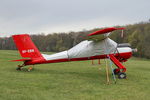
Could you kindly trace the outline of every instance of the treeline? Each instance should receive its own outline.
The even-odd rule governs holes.
[[[100,29],[94,29],[88,31],[86,30],[78,32],[60,33],[56,33],[45,35],[46,34],[30,35],[33,41],[40,51],[58,52],[61,51],[66,50],[72,47],[82,41],[86,39],[87,38],[87,34],[91,33]],[[121,31],[116,31],[111,34],[111,38],[118,43],[130,43],[132,46],[132,48],[137,48],[138,50],[138,52],[134,54],[135,56],[139,57],[150,58],[150,23],[148,22],[143,22],[132,25],[120,26],[115,26],[118,27],[124,27],[127,29],[125,30],[124,31],[124,36],[122,39],[121,35]],[[16,48],[13,41],[11,37],[7,37],[3,38],[0,38],[0,49],[3,50],[16,50]]]

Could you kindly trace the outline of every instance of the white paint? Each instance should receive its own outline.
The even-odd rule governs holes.
[[[123,53],[132,52],[132,49],[129,47],[121,47],[123,48],[118,48],[116,49],[120,52],[118,53]]]
[[[61,59],[68,58],[67,53],[67,51],[62,51],[64,52],[60,52],[55,54],[50,55],[44,54],[41,55],[47,60],[52,60]]]
[[[108,38],[107,39],[100,41],[97,42],[93,41],[89,41],[87,40],[83,41],[67,51],[65,51],[58,53],[50,55],[42,54],[43,57],[47,60],[65,59],[65,58],[69,59],[70,58],[74,58],[89,57],[93,56],[102,55],[111,54],[115,52],[117,45],[117,43],[112,40]],[[105,46],[106,44],[107,42],[107,46]]]
[[[22,53],[30,53],[35,52],[34,49],[29,49],[25,50],[22,50]]]

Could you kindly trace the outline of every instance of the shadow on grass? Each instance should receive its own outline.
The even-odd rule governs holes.
[[[17,73],[16,72],[20,73],[33,74],[39,74],[37,75],[42,74],[49,74],[49,76],[52,76],[52,74],[55,75],[60,75],[67,76],[67,78],[69,74],[69,77],[77,77],[81,79],[82,77],[87,78],[89,78],[93,80],[98,80],[96,79],[100,80],[98,79],[103,79],[107,76],[106,75],[104,71],[98,72],[98,70],[96,71],[86,72],[86,70],[84,71],[77,71],[67,70],[67,71],[60,69],[62,70],[56,69],[58,70],[54,69],[56,70],[52,69],[54,70],[50,69],[52,70],[48,69],[49,70],[43,69],[38,69],[36,68],[29,72],[28,73],[28,69],[26,68],[22,68],[22,70],[20,71],[16,71],[18,70],[12,69],[9,71],[13,72]]]

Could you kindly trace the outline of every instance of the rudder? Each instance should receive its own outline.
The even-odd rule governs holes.
[[[42,57],[41,53],[39,51],[32,41],[29,35],[27,34],[21,34],[19,35],[14,35],[12,36],[17,48],[18,48],[19,51],[21,56],[23,57],[34,58]]]

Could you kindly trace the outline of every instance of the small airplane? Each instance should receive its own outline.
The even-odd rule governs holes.
[[[122,79],[126,78],[126,70],[125,66],[123,66],[122,62],[126,62],[132,55],[132,54],[134,51],[129,44],[126,43],[122,44],[118,44],[109,38],[110,32],[117,30],[123,30],[126,28],[118,28],[113,27],[109,28],[106,28],[87,35],[87,40],[85,40],[81,42],[75,46],[68,50],[60,52],[55,54],[49,55],[45,54],[41,54],[37,48],[32,41],[29,35],[28,34],[24,34],[14,35],[12,36],[15,43],[20,53],[20,55],[25,59],[13,60],[14,61],[23,61],[23,63],[22,65],[18,65],[17,70],[21,70],[23,66],[40,64],[51,63],[65,62],[74,61],[92,60],[94,59],[109,59],[118,67],[113,70],[113,71],[115,75],[118,75],[118,78]],[[29,67],[29,70],[33,69]]]

